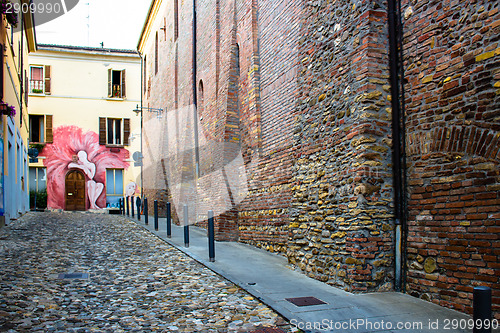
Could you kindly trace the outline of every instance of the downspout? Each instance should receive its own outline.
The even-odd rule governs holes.
[[[196,52],[197,48],[197,23],[196,4],[196,0],[193,0],[193,9],[192,38],[192,67],[193,75],[192,84],[193,102],[194,106],[193,117],[194,141],[195,163],[195,179],[199,178],[199,149],[198,126],[197,98],[197,56]]]
[[[23,107],[24,83],[25,85],[24,78],[24,45],[24,14],[20,13],[21,18],[20,27],[21,38],[20,63],[20,67],[19,65],[20,71],[19,75],[20,85],[20,128],[22,128],[23,120]]]
[[[404,289],[403,284],[403,270],[404,263],[403,256],[406,251],[404,247],[407,242],[403,242],[406,226],[405,205],[405,192],[404,187],[405,169],[404,158],[405,144],[404,119],[402,122],[402,115],[404,112],[401,107],[400,94],[400,75],[402,75],[401,50],[402,46],[401,39],[402,31],[400,21],[400,6],[397,0],[388,0],[388,18],[389,40],[389,62],[390,74],[392,118],[392,126],[393,152],[392,156],[393,168],[394,211],[395,218],[394,222],[395,226],[395,291],[401,291]]]
[[[143,108],[143,98],[144,90],[143,90],[145,82],[144,83],[145,78],[143,77],[145,64],[141,53],[138,51],[141,61],[141,69],[140,75],[141,79],[140,94],[140,110],[141,114],[140,123],[140,152],[141,156],[140,163],[140,170],[141,190],[141,202],[144,202],[143,178]]]

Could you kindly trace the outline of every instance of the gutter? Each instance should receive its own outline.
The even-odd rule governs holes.
[[[406,200],[406,161],[405,151],[406,147],[405,136],[404,95],[404,90],[402,56],[402,30],[400,1],[396,0],[388,0],[388,19],[389,41],[389,62],[391,93],[393,154],[392,153],[393,171],[393,176],[395,228],[395,291],[404,291],[406,276],[406,271],[405,266],[407,223],[406,213],[407,209]]]

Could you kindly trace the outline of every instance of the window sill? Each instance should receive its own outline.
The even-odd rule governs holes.
[[[125,148],[125,146],[123,145],[107,144],[104,146],[107,148]]]
[[[44,97],[48,95],[49,94],[43,93],[33,93],[31,92],[27,95],[31,96]]]
[[[127,98],[115,97],[107,97],[106,100],[113,101],[123,101]]]

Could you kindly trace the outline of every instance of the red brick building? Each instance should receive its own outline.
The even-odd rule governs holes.
[[[315,279],[355,292],[401,289],[417,297],[470,313],[474,285],[492,286],[495,317],[499,316],[500,155],[499,81],[499,4],[485,1],[462,2],[402,1],[400,14],[404,33],[400,41],[391,37],[389,26],[398,27],[389,23],[387,1],[201,0],[187,2],[158,0],[153,1],[138,47],[143,59],[143,106],[166,109],[161,113],[144,112],[144,190],[147,197],[160,203],[173,202],[175,218],[183,220],[182,205],[189,205],[189,223],[204,222],[208,208],[216,212],[217,239],[245,242],[287,256],[289,263]],[[402,47],[401,57],[390,57],[391,46]],[[401,158],[394,158],[395,147],[401,147]],[[400,146],[392,141],[401,134]]]

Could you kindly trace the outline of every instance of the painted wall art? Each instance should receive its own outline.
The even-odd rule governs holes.
[[[90,131],[84,132],[81,128],[74,126],[61,126],[54,129],[54,141],[44,147],[40,156],[45,157],[44,164],[47,169],[47,207],[51,209],[65,209],[66,192],[65,185],[66,176],[70,170],[80,170],[85,176],[86,209],[102,209],[106,207],[106,194],[104,190],[106,182],[106,169],[110,168],[123,169],[128,169],[129,163],[125,161],[130,158],[128,150],[122,148],[112,151],[111,149],[99,144],[99,137],[97,133]]]

